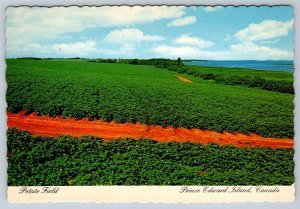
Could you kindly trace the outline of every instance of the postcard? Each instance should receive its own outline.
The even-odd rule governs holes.
[[[293,8],[287,5],[277,6],[150,6],[100,6],[63,6],[43,7],[11,6],[6,9],[6,40],[7,124],[8,200],[13,203],[46,202],[156,202],[174,203],[185,202],[290,202],[294,200],[294,97],[293,74],[294,23]]]

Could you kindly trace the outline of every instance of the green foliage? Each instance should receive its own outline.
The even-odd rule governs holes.
[[[183,61],[179,58],[176,60],[166,59],[162,58],[144,59],[106,59],[100,58],[102,59],[92,59],[87,62],[102,63],[115,63],[124,64],[143,65],[147,65],[154,66],[158,68],[166,68],[171,65],[177,65],[175,66],[183,65],[182,62]]]
[[[170,65],[166,67],[168,70],[173,71],[180,73],[186,73],[186,74],[201,78],[205,80],[214,80],[218,83],[229,85],[244,85],[250,87],[256,87],[271,91],[286,93],[294,94],[293,81],[288,79],[291,74],[290,73],[276,72],[270,72],[270,74],[275,74],[275,78],[266,76],[269,72],[263,71],[263,74],[258,70],[256,74],[253,70],[249,70],[245,69],[241,70],[238,70],[242,72],[237,72],[236,69],[228,69],[222,68],[215,70],[217,68],[205,67],[179,66]],[[276,79],[276,76],[283,76],[283,80]],[[262,74],[266,78],[261,77]]]
[[[276,81],[267,80],[263,83],[262,88],[267,90],[280,92],[287,93],[294,93],[294,89],[293,84],[294,83],[282,80]]]
[[[171,142],[167,143],[160,143],[147,139],[136,140],[128,139],[122,139],[105,142],[98,138],[90,137],[75,138],[64,136],[55,139],[51,138],[32,137],[29,133],[15,129],[8,129],[8,186],[67,185],[290,185],[294,183],[293,169],[294,171],[293,156],[293,149],[247,148],[239,148],[228,146],[220,146],[213,144],[206,146],[200,144]]]
[[[194,83],[186,83],[177,79],[178,73],[162,69],[158,69],[153,66],[120,64],[100,63],[72,60],[7,60],[7,82],[8,86],[7,93],[8,111],[15,112],[25,109],[29,112],[36,112],[42,115],[73,117],[79,119],[87,116],[90,120],[101,119],[108,121],[141,123],[168,126],[205,129],[217,131],[238,132],[246,134],[253,132],[264,136],[279,137],[293,137],[294,133],[293,112],[293,95],[240,86],[224,85],[186,75]],[[190,70],[183,65],[182,70]]]
[[[201,74],[211,73],[219,75],[220,74],[230,76],[236,75],[239,76],[246,76],[253,77],[262,78],[266,80],[280,80],[293,81],[293,73],[289,72],[270,71],[262,70],[257,70],[242,68],[234,68],[218,67],[214,67],[194,66],[188,66],[191,70],[195,71]]]

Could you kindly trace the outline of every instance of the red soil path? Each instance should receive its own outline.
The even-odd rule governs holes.
[[[186,78],[181,76],[177,76],[178,79],[184,82],[192,83],[192,81]]]
[[[65,119],[61,117],[38,116],[35,114],[31,114],[26,116],[23,111],[17,114],[7,113],[8,117],[8,127],[15,127],[22,130],[27,130],[34,135],[47,136],[51,136],[56,137],[62,135],[81,136],[88,135],[97,136],[109,140],[111,139],[128,137],[136,139],[143,138],[150,138],[162,142],[168,142],[172,141],[183,142],[187,141],[205,144],[212,142],[222,145],[233,145],[239,147],[260,147],[283,148],[293,148],[295,142],[291,139],[264,138],[255,134],[245,135],[237,133],[234,134],[225,132],[221,133],[205,130],[167,127],[165,128],[159,126],[147,125],[138,123],[136,124],[128,123],[120,124],[113,122],[104,122],[100,120],[92,121],[88,121],[88,119],[77,120],[73,119]]]

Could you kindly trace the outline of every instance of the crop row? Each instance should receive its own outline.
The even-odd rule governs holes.
[[[147,139],[136,140],[128,139],[122,139],[105,142],[98,138],[90,137],[75,138],[64,136],[55,139],[51,138],[32,137],[28,132],[11,129],[7,131],[8,143],[8,186],[67,185],[290,185],[294,183],[293,173],[294,169],[293,158],[293,149],[247,148],[239,148],[228,146],[220,146],[213,144],[205,146],[201,144],[171,142],[166,144]]]
[[[238,86],[228,86],[196,78],[193,83],[185,83],[176,79],[176,73],[169,71],[149,66],[66,61],[45,61],[11,60],[8,63],[7,80],[8,85],[7,94],[8,111],[17,112],[23,109],[29,112],[36,112],[42,115],[73,117],[79,119],[87,116],[90,120],[99,119],[121,123],[126,122],[150,124],[167,126],[206,129],[221,132],[238,132],[246,134],[253,132],[263,136],[280,137],[293,137],[293,95]]]

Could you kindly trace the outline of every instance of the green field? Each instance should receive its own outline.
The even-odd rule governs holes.
[[[294,165],[293,161],[294,151],[290,149],[250,148],[240,148],[228,146],[220,146],[213,144],[206,146],[200,144],[184,143],[158,143],[154,141],[145,139],[141,140],[125,139],[105,142],[98,138],[90,137],[75,138],[66,136],[57,138],[49,138],[33,137],[27,132],[19,131],[15,129],[9,129],[7,134],[8,140],[8,186],[46,186],[56,185],[60,186],[69,185],[182,185],[290,185],[294,183]]]
[[[276,91],[242,85],[222,84],[210,79],[203,79],[199,76],[184,74],[163,68],[148,65],[92,62],[85,60],[51,60],[7,59],[7,110],[15,113],[25,109],[30,113],[35,111],[41,115],[73,117],[79,119],[87,116],[90,120],[100,119],[122,123],[127,122],[137,122],[167,126],[194,128],[222,131],[248,133],[253,132],[263,136],[278,137],[294,137],[293,125],[294,94],[277,92],[286,86],[279,86]],[[30,133],[8,128],[7,136],[8,154],[8,186],[65,185],[290,185],[294,183],[293,149],[249,148],[241,148],[211,144],[207,145],[188,143],[158,143],[150,139],[135,140],[131,139],[118,139],[108,142],[90,136],[78,138],[63,136],[57,138],[33,137]],[[285,80],[292,83],[292,75],[276,72],[216,68],[194,67],[189,69],[200,71],[205,74],[216,74],[225,75],[228,80],[237,76],[253,76],[269,80]],[[194,82],[188,83],[178,80],[177,75],[184,76]],[[175,66],[175,70],[181,70],[181,65]]]
[[[293,73],[287,72],[273,71],[255,70],[243,68],[235,68],[211,67],[193,66],[189,66],[192,68],[200,71],[204,73],[211,73],[229,75],[248,76],[258,76],[265,79],[270,80],[284,80],[288,81],[293,82]]]
[[[249,88],[245,86],[239,86],[226,85],[188,75],[183,75],[193,81],[193,83],[185,83],[176,78],[179,73],[151,66],[122,64],[96,63],[79,60],[33,60],[7,59],[7,95],[8,111],[15,112],[25,109],[29,112],[35,111],[42,115],[54,116],[59,115],[78,118],[87,117],[91,119],[100,119],[122,123],[127,121],[168,126],[205,129],[217,131],[239,132],[247,134],[251,132],[270,137],[294,137],[293,111],[294,107],[293,100],[295,95],[291,94],[264,90],[259,88]],[[250,71],[269,79],[277,79],[282,77],[282,73],[262,71]],[[292,79],[290,73],[285,79]]]

